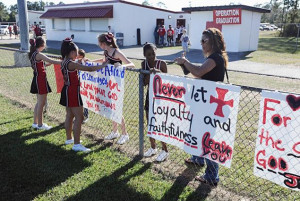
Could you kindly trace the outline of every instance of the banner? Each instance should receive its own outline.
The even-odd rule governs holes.
[[[124,88],[124,84],[125,70],[123,67],[119,67],[115,68],[113,65],[109,65],[104,68],[99,70],[96,72],[79,71],[80,79],[80,92],[82,99],[84,107],[94,112],[112,120],[118,123],[121,123],[122,117],[123,104]],[[87,62],[86,64],[87,66],[100,65],[98,64]]]
[[[56,82],[57,93],[61,93],[62,89],[64,85],[64,81],[63,76],[61,70],[61,65],[59,64],[54,64],[54,70],[55,74]]]
[[[231,165],[235,135],[239,98],[240,87],[208,81],[168,75],[158,73],[150,76],[149,93],[149,103],[148,136],[156,139],[176,146],[193,155],[202,156],[228,167]]]
[[[237,9],[231,9],[217,10],[213,10],[213,22],[216,24],[220,24],[224,25],[229,24],[241,24],[241,16],[242,10],[239,8],[235,8]]]
[[[274,92],[262,91],[262,98],[260,106],[259,128],[257,134],[255,154],[254,165],[254,174],[259,177],[263,178],[290,189],[300,191],[300,96],[289,94]]]

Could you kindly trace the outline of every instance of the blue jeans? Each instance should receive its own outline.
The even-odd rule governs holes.
[[[219,175],[218,173],[219,169],[219,165],[216,163],[208,159],[201,157],[192,155],[191,160],[195,163],[202,165],[204,165],[205,162],[207,166],[207,167],[203,176],[205,180],[206,180],[210,183],[218,183],[219,181]]]
[[[89,116],[89,112],[87,108],[84,108],[84,114],[83,112],[84,118],[88,118]]]
[[[164,36],[159,36],[160,40],[160,45],[162,45],[163,47],[164,43]]]

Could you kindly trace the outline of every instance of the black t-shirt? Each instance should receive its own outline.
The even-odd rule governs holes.
[[[221,54],[217,53],[213,53],[206,59],[213,59],[215,61],[216,65],[212,70],[201,77],[201,78],[205,80],[216,81],[222,81],[223,83],[224,79],[225,69],[225,65],[224,60]]]

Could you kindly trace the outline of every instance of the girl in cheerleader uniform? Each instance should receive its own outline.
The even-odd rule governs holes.
[[[121,65],[125,67],[134,67],[134,64],[121,52],[116,43],[116,39],[115,39],[113,34],[111,33],[107,33],[99,36],[98,37],[98,41],[100,48],[104,50],[105,59],[104,61],[108,62],[108,63],[113,65],[116,67]],[[121,124],[122,134],[118,141],[117,140],[117,144],[123,144],[129,141],[129,136],[126,130],[126,127],[124,118],[122,115],[122,120]],[[118,125],[117,123],[113,121],[112,123],[113,129],[112,127],[112,132],[103,139],[107,140],[111,140],[119,137],[120,135],[118,132]],[[95,60],[95,62],[103,62],[103,58],[99,60]]]
[[[81,98],[80,89],[80,82],[78,74],[78,70],[83,71],[95,71],[105,67],[107,63],[97,66],[87,67],[74,61],[78,55],[78,48],[71,38],[67,38],[62,42],[61,51],[62,59],[61,68],[64,80],[64,86],[61,93],[60,104],[66,107],[66,118],[65,122],[66,136],[67,138],[65,142],[66,145],[74,143],[72,150],[77,151],[87,152],[92,151],[81,144],[80,143],[81,126],[83,121],[83,103]],[[73,133],[74,139],[72,139],[72,127],[73,129]],[[75,117],[74,124],[73,126],[73,120]]]
[[[167,66],[165,62],[156,58],[156,47],[154,44],[150,43],[146,43],[143,48],[143,52],[146,59],[141,63],[141,65],[142,69],[147,70],[154,72],[158,72],[167,73]],[[148,122],[149,106],[149,84],[150,76],[148,73],[144,78],[144,86],[148,86],[147,90],[147,94],[144,108],[146,113],[147,122]],[[162,150],[158,155],[156,159],[157,162],[161,162],[165,160],[166,160],[169,155],[166,143],[161,141],[162,145]],[[155,139],[150,137],[150,141],[151,147],[145,152],[144,156],[146,157],[150,157],[156,154],[157,154],[158,150],[157,151]]]
[[[43,109],[45,105],[47,98],[47,94],[51,92],[51,89],[47,80],[46,67],[47,66],[49,66],[44,63],[46,62],[51,63],[48,65],[55,64],[60,64],[61,61],[57,61],[49,58],[41,52],[45,49],[46,45],[46,44],[45,40],[41,37],[37,37],[36,39],[31,39],[30,42],[30,48],[29,57],[33,71],[33,79],[32,81],[30,93],[35,94],[37,94],[37,102],[35,106],[34,113],[34,123],[32,124],[32,128],[35,128],[41,130],[48,130],[52,128],[53,127],[46,125],[48,124],[43,123]]]

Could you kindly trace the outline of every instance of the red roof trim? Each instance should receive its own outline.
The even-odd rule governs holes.
[[[90,7],[87,7],[59,8],[50,9],[45,12],[40,18],[113,18],[113,6],[94,6]]]

